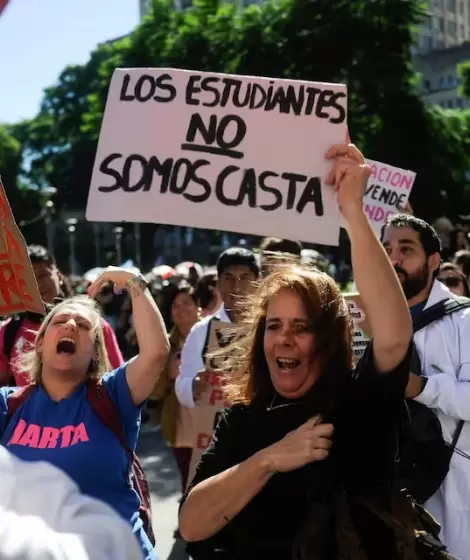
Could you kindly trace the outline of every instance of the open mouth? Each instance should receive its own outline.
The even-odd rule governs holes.
[[[291,370],[299,366],[301,362],[300,360],[291,358],[277,358],[276,361],[278,368],[285,371]]]
[[[67,354],[74,354],[76,350],[76,342],[72,338],[66,337],[64,337],[58,342],[57,347],[57,351],[60,355],[60,353]]]

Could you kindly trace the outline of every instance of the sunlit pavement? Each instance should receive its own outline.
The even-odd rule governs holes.
[[[152,496],[153,518],[153,527],[156,539],[156,547],[160,560],[188,560],[185,550],[184,544],[181,540],[175,541],[173,535],[177,525],[177,512],[181,495],[179,474],[172,454],[161,436],[159,426],[143,425],[137,451],[147,475]]]

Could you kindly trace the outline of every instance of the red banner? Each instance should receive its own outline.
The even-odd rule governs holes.
[[[9,1],[10,0],[0,0],[0,16],[6,7]]]

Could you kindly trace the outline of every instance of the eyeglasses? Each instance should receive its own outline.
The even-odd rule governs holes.
[[[450,276],[451,277],[439,278],[440,281],[450,288],[454,288],[457,287],[462,284],[463,280],[462,279],[458,277]]]

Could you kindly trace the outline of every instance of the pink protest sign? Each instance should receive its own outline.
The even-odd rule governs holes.
[[[332,165],[323,157],[331,145],[344,142],[347,124],[347,91],[345,85],[222,74],[163,68],[115,69],[111,82],[100,135],[87,206],[87,219],[93,221],[154,223],[204,228],[264,236],[269,235],[329,245],[338,245],[340,228],[338,208],[333,190],[322,183]]]
[[[410,207],[408,200],[415,180],[416,174],[411,171],[407,171],[387,164],[381,163],[371,160],[366,161],[371,167],[371,175],[369,179],[364,198],[364,209],[375,231],[379,234],[382,226],[387,220],[389,216],[401,212],[407,212]]]
[[[386,221],[389,216],[404,210],[407,206],[409,197],[413,186],[416,175],[414,172],[405,170],[389,165],[370,160],[366,160],[371,167],[371,172],[364,200],[364,209],[376,231],[379,232],[382,226]]]

